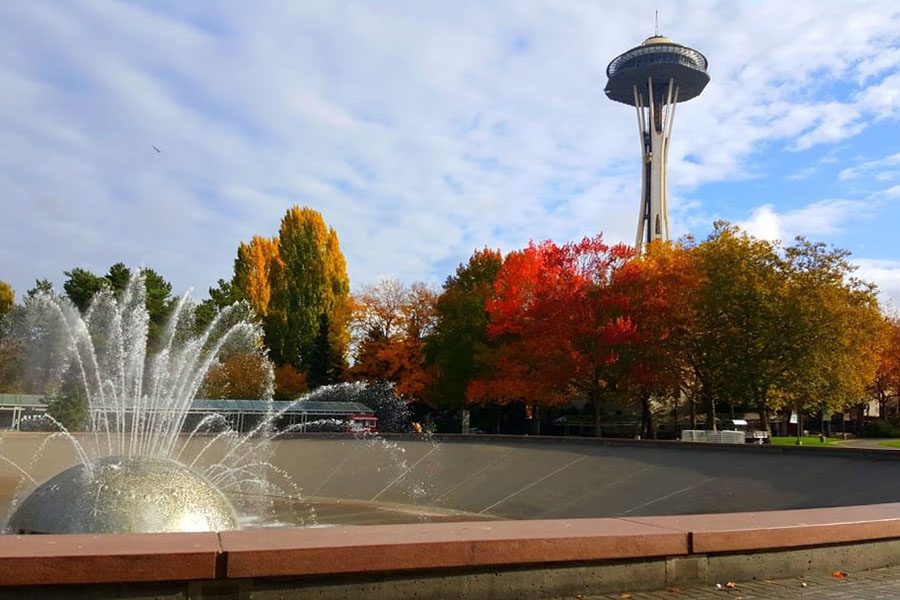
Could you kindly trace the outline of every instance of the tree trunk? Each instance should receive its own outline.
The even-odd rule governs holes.
[[[865,423],[865,410],[866,404],[861,403],[856,406],[855,425],[855,433],[858,437],[862,435]]]
[[[673,435],[676,440],[680,439],[679,422],[679,417],[678,410],[681,391],[679,390],[676,394],[674,398],[673,415]]]
[[[695,430],[697,429],[697,423],[696,404],[695,391],[692,391],[689,396],[690,427],[690,429]]]
[[[591,403],[594,407],[594,437],[601,437],[603,434],[603,417],[606,412],[605,400],[603,392],[597,382],[600,378],[600,372],[597,368],[594,372],[594,380],[589,393]]]
[[[643,391],[639,393],[641,408],[641,427],[640,432],[641,436],[647,439],[650,439],[652,431],[652,420],[649,402],[649,394]]]
[[[757,408],[760,416],[760,420],[761,430],[771,433],[771,429],[769,419],[768,409],[764,401],[760,395],[756,402]]]
[[[461,434],[468,434],[470,427],[470,410],[465,408],[460,410],[461,422]]]
[[[539,405],[533,405],[532,416],[530,427],[530,433],[533,435],[540,435],[541,427],[540,428],[541,414],[541,410]]]
[[[594,393],[594,437],[601,437],[603,434],[603,400],[598,393]]]
[[[716,416],[716,406],[715,399],[713,395],[704,390],[703,393],[707,409],[706,425],[708,430],[717,431]]]

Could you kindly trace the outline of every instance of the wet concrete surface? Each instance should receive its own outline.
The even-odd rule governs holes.
[[[609,445],[595,441],[567,442],[482,437],[438,441],[423,439],[364,439],[307,437],[274,442],[272,462],[289,476],[304,497],[316,500],[284,511],[277,520],[306,523],[312,508],[322,523],[386,523],[483,517],[494,518],[532,519],[712,513],[837,506],[900,501],[900,462],[894,453],[807,449],[745,447],[723,448],[682,444],[651,444]],[[59,438],[46,442],[46,434],[3,433],[0,452],[41,481],[76,462],[69,443]],[[23,478],[16,468],[0,463],[0,516],[5,510]]]

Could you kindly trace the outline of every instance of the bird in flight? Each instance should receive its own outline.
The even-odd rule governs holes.
[[[153,145],[152,144],[152,148],[158,153],[160,153],[162,152],[157,146]]]

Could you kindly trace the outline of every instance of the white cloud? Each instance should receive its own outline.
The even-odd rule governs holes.
[[[640,170],[632,111],[603,96],[606,62],[642,39],[649,27],[634,16],[651,13],[653,5],[548,2],[422,4],[244,3],[202,5],[191,3],[4,3],[0,8],[0,191],[4,218],[0,223],[0,275],[23,291],[35,277],[56,276],[76,265],[101,271],[117,260],[154,266],[180,287],[204,287],[229,274],[237,244],[255,233],[272,236],[284,211],[292,202],[314,206],[338,230],[355,286],[388,274],[404,279],[445,277],[435,266],[464,261],[473,248],[488,245],[510,249],[534,238],[571,239],[602,228],[611,241],[633,241]],[[705,209],[679,200],[698,185],[753,176],[753,157],[771,144],[798,149],[833,143],[858,133],[875,119],[896,119],[897,68],[879,59],[884,48],[900,39],[900,15],[894,2],[789,3],[773,1],[750,3],[688,3],[663,18],[663,32],[700,49],[710,58],[712,81],[702,96],[678,108],[671,157],[672,213],[679,215],[678,232]],[[834,231],[851,210],[831,200],[797,212],[761,207],[751,220],[762,230],[778,233]],[[837,99],[821,92],[843,80],[861,82],[853,95]]]
[[[900,309],[900,260],[865,259],[860,258],[853,261],[858,267],[856,275],[866,281],[873,282],[878,286],[880,299],[883,306],[894,311]]]
[[[822,200],[797,209],[780,212],[771,204],[766,204],[754,209],[749,219],[738,223],[738,225],[756,237],[771,240],[789,240],[799,235],[808,236],[826,236],[835,234],[851,219],[865,218],[871,213],[872,205],[864,201],[838,200]]]

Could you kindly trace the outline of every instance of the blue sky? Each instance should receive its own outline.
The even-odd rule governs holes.
[[[618,3],[558,0],[522,2],[41,2],[0,3],[0,276],[22,294],[38,276],[61,282],[63,270],[79,266],[102,272],[115,262],[152,266],[182,290],[193,286],[200,296],[220,277],[229,277],[237,245],[254,234],[273,235],[286,208],[295,203],[317,208],[338,231],[354,289],[385,276],[439,283],[476,248],[488,246],[511,250],[535,239],[569,240],[601,231],[612,241],[634,241],[639,191],[638,144],[633,110],[604,98],[607,62],[652,33],[653,10],[661,7],[660,31],[708,56],[712,81],[702,96],[678,107],[669,161],[673,233],[704,237],[718,217],[740,223],[757,235],[788,240],[799,234],[850,249],[863,277],[879,282],[886,302],[900,304],[900,5],[894,1]]]

